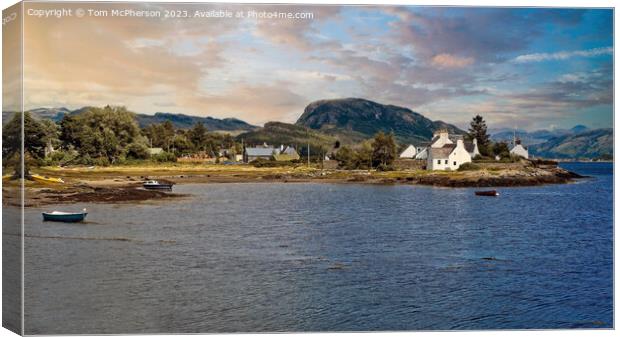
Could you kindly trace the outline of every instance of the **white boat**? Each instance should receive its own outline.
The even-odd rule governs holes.
[[[161,183],[156,180],[150,180],[142,184],[145,189],[160,189],[171,190],[172,188],[172,184],[168,183]]]

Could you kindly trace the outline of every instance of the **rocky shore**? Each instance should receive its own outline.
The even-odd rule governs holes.
[[[110,203],[136,202],[177,198],[186,196],[178,193],[143,189],[142,182],[148,179],[155,179],[179,185],[191,183],[259,183],[263,182],[296,183],[345,183],[368,184],[402,184],[444,187],[509,187],[567,183],[584,177],[553,165],[537,165],[526,161],[518,163],[479,165],[475,170],[446,172],[442,171],[402,170],[385,172],[371,171],[322,170],[317,168],[298,167],[272,168],[254,168],[249,166],[225,167],[220,166],[206,167],[174,167],[165,169],[161,167],[146,168],[144,167],[87,169],[83,168],[43,169],[41,173],[49,176],[62,177],[65,184],[44,184],[27,180],[25,203],[27,207],[35,207],[49,204],[70,203],[87,203],[91,202]],[[19,205],[19,193],[12,193],[8,190],[19,186],[14,182],[5,182],[4,205]]]

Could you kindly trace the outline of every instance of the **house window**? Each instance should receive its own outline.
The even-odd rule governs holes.
[[[448,160],[445,160],[445,164],[447,165],[448,164]]]
[[[457,164],[456,160],[455,162],[454,160],[453,165],[456,166]]]
[[[439,160],[438,159],[437,164],[441,164],[441,160]]]

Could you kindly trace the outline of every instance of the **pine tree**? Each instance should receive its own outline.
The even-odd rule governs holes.
[[[487,132],[487,126],[482,116],[476,115],[472,120],[470,124],[469,132],[468,134],[470,139],[476,139],[478,144],[479,149],[482,155],[488,155],[490,151],[488,149],[490,141]]]

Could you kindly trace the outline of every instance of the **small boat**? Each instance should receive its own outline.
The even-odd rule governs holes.
[[[36,174],[31,174],[30,177],[35,181],[47,183],[64,183],[64,180],[60,178],[55,178],[43,176]]]
[[[144,189],[168,190],[172,190],[172,184],[168,183],[161,183],[155,180],[149,180],[143,184]]]
[[[42,212],[44,222],[45,221],[70,222],[80,222],[84,220],[88,214],[85,209],[80,213],[73,213],[56,211],[50,212]]]
[[[495,190],[490,190],[488,191],[477,191],[476,190],[475,195],[480,196],[499,196],[499,192],[498,192]]]

